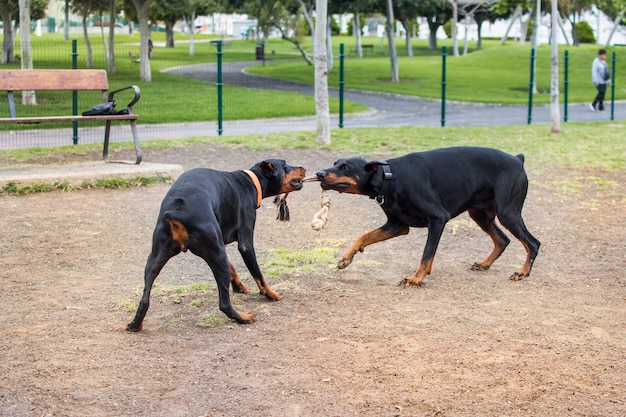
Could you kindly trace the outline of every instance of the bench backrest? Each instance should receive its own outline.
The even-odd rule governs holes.
[[[107,74],[105,70],[28,70],[10,69],[12,70],[0,70],[0,91],[28,91],[51,90],[109,90]]]

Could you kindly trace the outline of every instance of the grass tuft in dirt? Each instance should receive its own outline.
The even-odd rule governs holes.
[[[122,189],[134,187],[152,186],[161,183],[171,183],[171,178],[167,176],[158,175],[156,176],[143,176],[131,178],[113,178],[84,181],[79,185],[72,184],[66,181],[49,183],[37,183],[25,185],[21,185],[15,182],[10,182],[2,187],[1,194],[17,196],[55,191],[70,192],[85,189]]]

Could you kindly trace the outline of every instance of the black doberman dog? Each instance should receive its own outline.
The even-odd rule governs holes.
[[[487,270],[504,251],[510,240],[495,223],[495,218],[522,243],[528,255],[522,268],[511,276],[511,280],[519,280],[529,275],[540,245],[539,241],[528,232],[521,215],[523,204],[527,194],[528,182],[523,166],[524,155],[515,157],[495,149],[472,147],[455,147],[408,154],[385,161],[367,161],[361,158],[339,159],[332,168],[317,171],[317,177],[323,189],[330,189],[345,193],[366,195],[377,201],[387,216],[387,222],[381,227],[359,237],[339,261],[338,266],[341,270],[350,264],[355,254],[371,244],[409,233],[409,227],[428,227],[428,236],[420,266],[412,276],[399,282],[401,286],[418,286],[431,271],[435,253],[445,225],[451,219],[467,210],[470,216],[493,240],[494,249],[486,258],[474,264],[471,270]]]
[[[230,303],[229,282],[235,292],[248,293],[247,287],[241,282],[233,265],[229,262],[225,245],[237,241],[239,251],[261,294],[273,301],[282,300],[282,295],[268,286],[258,265],[253,244],[253,237],[256,218],[256,210],[261,204],[262,198],[300,190],[305,173],[305,168],[288,166],[283,160],[269,159],[254,165],[250,170],[226,172],[203,168],[193,169],[181,175],[165,196],[162,203],[153,235],[152,248],[145,267],[145,287],[134,320],[126,326],[126,330],[136,332],[141,330],[143,321],[149,306],[151,289],[154,281],[168,260],[181,252],[189,251],[205,260],[212,271],[218,286],[219,308],[230,318],[242,324],[252,323],[257,319],[253,314],[237,312]]]

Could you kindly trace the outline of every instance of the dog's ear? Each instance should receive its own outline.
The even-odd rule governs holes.
[[[373,173],[377,170],[379,166],[383,165],[387,165],[387,162],[381,161],[370,161],[365,165],[364,169],[366,172]]]
[[[275,164],[271,161],[267,160],[260,163],[260,166],[264,173],[268,175],[269,176],[275,176],[276,174],[276,169]]]

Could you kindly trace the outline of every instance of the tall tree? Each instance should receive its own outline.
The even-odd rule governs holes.
[[[107,60],[108,70],[110,74],[116,74],[115,53],[115,27],[117,14],[116,11],[116,0],[109,0],[109,36]]]
[[[135,7],[140,28],[140,80],[150,82],[151,80],[151,71],[149,55],[149,43],[151,35],[151,30],[148,21],[148,13],[153,0],[132,0],[132,2]]]
[[[31,20],[30,13],[30,0],[19,0],[20,32],[21,69],[26,70],[33,69],[32,53],[30,37],[30,24]],[[35,105],[37,104],[35,92],[33,91],[22,91],[22,104],[27,105]]]
[[[390,60],[390,78],[391,82],[398,82],[399,78],[398,59],[395,44],[395,20],[394,15],[393,4],[392,0],[387,0],[386,3],[387,20],[386,25],[386,31],[388,39],[389,50]]]
[[[316,0],[315,48],[314,54],[315,92],[316,113],[317,121],[317,130],[316,143],[319,145],[327,145],[331,144],[328,93],[328,82],[327,77],[328,73],[326,47],[325,39],[327,34],[326,26],[327,20],[327,0]]]
[[[2,57],[1,62],[2,64],[15,63],[14,44],[13,17],[17,8],[17,4],[10,0],[0,0],[0,12],[2,16],[3,29]]]
[[[1,64],[15,63],[15,31],[19,24],[19,19],[14,18],[20,15],[20,6],[17,0],[0,0],[0,10],[3,26],[2,55]],[[32,0],[30,3],[30,19],[35,20],[42,19],[45,15],[49,0]]]
[[[560,133],[560,119],[559,96],[559,77],[558,54],[558,40],[557,21],[559,14],[557,0],[551,0],[551,50],[552,54],[551,77],[551,133]]]
[[[87,19],[92,13],[96,11],[96,1],[92,0],[73,0],[71,5],[73,13],[81,15],[82,21],[83,36],[85,43],[87,53],[86,60],[86,68],[93,68],[93,56],[91,43],[88,30]],[[104,23],[100,15],[100,20],[101,30],[103,29]]]

